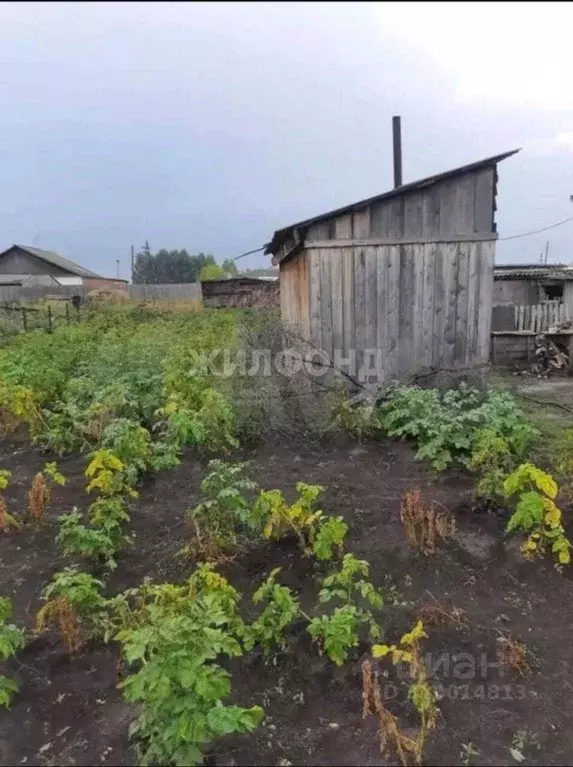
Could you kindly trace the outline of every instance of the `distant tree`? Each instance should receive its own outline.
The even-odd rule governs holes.
[[[217,265],[213,255],[200,253],[192,256],[185,250],[171,250],[161,249],[156,254],[152,253],[147,240],[141,251],[137,253],[134,266],[133,280],[135,284],[146,284],[185,283],[198,281],[201,270],[204,266]]]
[[[230,277],[234,277],[238,275],[238,269],[234,260],[232,259],[227,259],[223,261],[222,268]]]
[[[259,268],[255,269],[247,269],[240,272],[241,276],[246,276],[255,278],[262,277],[274,277],[278,279],[279,275],[279,270],[272,268]]]
[[[225,279],[227,275],[223,268],[215,263],[216,264],[206,264],[201,270],[199,277],[200,281],[211,280],[218,280]]]

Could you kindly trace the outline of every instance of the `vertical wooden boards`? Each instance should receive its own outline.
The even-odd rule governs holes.
[[[344,357],[351,360],[349,363],[348,373],[352,376],[356,376],[356,361],[354,356],[356,347],[355,319],[354,314],[355,293],[354,248],[348,247],[342,249],[342,274],[343,308],[343,345]]]
[[[446,249],[446,245],[437,242],[433,247],[434,271],[434,296],[432,354],[432,366],[439,367],[442,363],[445,332],[446,309],[447,305],[446,260],[445,255]]]
[[[365,249],[365,335],[364,337],[365,349],[369,352],[365,360],[365,364],[368,369],[372,370],[372,374],[368,380],[375,381],[376,377],[372,369],[377,365],[376,350],[378,313],[377,308],[378,304],[377,295],[377,250],[376,246],[370,246]]]
[[[466,365],[470,365],[478,360],[478,345],[479,317],[478,313],[480,284],[479,277],[479,243],[467,243],[466,247],[468,251],[469,261],[468,281],[467,290],[467,329],[465,361]]]
[[[386,202],[380,202],[376,203],[373,203],[370,208],[370,216],[371,220],[370,224],[371,236],[377,238],[388,238],[389,222],[389,204]]]
[[[329,357],[332,361],[333,356],[332,335],[333,331],[332,310],[331,258],[336,249],[320,249],[320,280],[321,290],[320,309],[321,331],[321,348]]]
[[[404,376],[433,367],[440,368],[467,367],[487,360],[489,356],[493,286],[494,241],[472,242],[435,243],[328,247],[310,249],[293,261],[295,269],[281,268],[281,303],[283,314],[299,324],[302,336],[307,326],[312,343],[340,364],[345,365],[354,352],[356,364],[343,368],[354,376],[371,372],[381,363],[381,380]],[[548,322],[546,306],[530,316],[524,316],[522,323],[533,322],[539,329]],[[372,352],[365,360],[364,351]]]
[[[410,345],[410,354],[409,371],[415,371],[423,366],[422,358],[423,356],[423,323],[424,291],[424,252],[425,246],[421,244],[409,246],[409,256],[412,261],[413,281],[411,300],[412,308],[412,329]]]
[[[455,355],[456,317],[456,300],[458,264],[457,247],[457,243],[448,243],[442,246],[444,253],[444,291],[445,295],[444,314],[444,326],[441,364],[446,367],[452,367],[454,363]]]
[[[399,345],[400,323],[400,246],[385,246],[388,259],[387,293],[385,298],[386,310],[386,349],[385,358],[387,378],[396,377],[399,373]]]
[[[440,214],[439,235],[445,237],[458,234],[472,234],[474,230],[475,183],[473,174],[461,176],[440,184]]]
[[[359,211],[353,212],[352,235],[354,239],[366,239],[370,237],[370,207],[367,207]]]
[[[376,294],[377,308],[376,315],[377,319],[376,324],[376,342],[377,358],[381,363],[381,369],[379,372],[379,382],[381,383],[389,377],[390,368],[388,355],[387,342],[387,338],[389,329],[388,314],[387,310],[388,306],[388,299],[389,255],[392,248],[388,246],[378,246],[376,249]]]
[[[404,237],[404,221],[405,199],[401,196],[374,204],[371,207],[371,236],[374,238],[393,239],[398,240]]]
[[[388,238],[398,240],[404,236],[404,219],[405,199],[403,195],[390,201],[389,206]]]
[[[475,173],[474,178],[475,189],[474,194],[474,219],[473,232],[483,234],[491,234],[493,231],[493,219],[494,215],[493,204],[494,168],[485,168]]]
[[[440,191],[438,185],[434,185],[424,190],[422,197],[422,236],[430,238],[438,236],[440,232]]]
[[[477,361],[487,363],[489,358],[493,288],[493,275],[495,248],[495,241],[485,241],[477,244],[478,252],[479,274],[478,321],[479,322],[477,352]]]
[[[413,251],[414,246],[408,245],[399,245],[399,262],[400,266],[399,281],[399,317],[398,340],[398,374],[402,376],[410,373],[411,348],[413,333],[412,323],[413,319],[414,264]]]
[[[332,297],[332,357],[333,361],[340,357],[343,346],[343,262],[343,249],[336,249],[332,248],[329,254]]]
[[[321,251],[318,249],[313,249],[308,251],[307,259],[309,260],[309,287],[310,309],[310,339],[315,348],[322,349],[322,331],[321,302]]]
[[[346,214],[335,219],[334,223],[335,225],[335,230],[334,239],[339,240],[351,240],[353,235],[352,230],[352,214]]]
[[[456,300],[455,338],[454,361],[456,365],[465,365],[466,356],[468,314],[468,286],[469,264],[469,253],[470,243],[458,243],[457,256],[458,263],[455,300]]]
[[[573,316],[573,281],[566,281],[564,284],[563,299],[563,303],[565,308],[566,318],[569,318]]]
[[[359,372],[363,369],[364,353],[366,339],[366,248],[359,247],[354,249],[354,315],[357,371]]]
[[[406,238],[418,238],[422,236],[423,232],[423,203],[422,192],[411,192],[404,197],[404,227],[403,236]]]
[[[306,341],[310,341],[310,316],[309,293],[309,257],[308,252],[302,251],[297,257],[299,272],[299,289],[300,311],[300,322],[301,326],[300,331],[302,336]]]
[[[424,270],[424,284],[422,328],[422,353],[420,359],[420,364],[424,367],[429,367],[433,366],[433,344],[434,322],[435,305],[434,304],[435,285],[436,243],[429,243],[423,246]]]
[[[312,242],[330,239],[330,231],[329,220],[321,221],[315,223],[309,227],[305,237],[305,242]]]

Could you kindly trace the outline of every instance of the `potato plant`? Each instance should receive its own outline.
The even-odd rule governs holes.
[[[265,654],[270,654],[278,649],[283,650],[286,644],[286,631],[299,615],[300,611],[299,600],[289,588],[276,583],[276,579],[282,568],[275,568],[261,585],[253,594],[252,599],[255,604],[266,603],[264,608],[253,623],[245,627],[243,639],[243,643],[246,650],[252,650],[256,645],[260,646]]]
[[[103,635],[105,599],[102,595],[103,583],[89,574],[70,567],[54,574],[51,581],[44,590],[42,596],[45,603],[38,613],[36,620],[36,630],[41,633],[51,625],[56,626],[70,653],[78,652],[90,637]]]
[[[329,612],[312,617],[308,627],[309,634],[322,645],[327,656],[337,665],[343,665],[351,648],[358,645],[362,626],[368,627],[369,636],[373,639],[380,637],[380,627],[375,618],[372,610],[380,609],[385,604],[381,594],[367,579],[369,572],[369,564],[364,560],[357,559],[351,554],[346,554],[339,570],[324,578],[318,599],[320,608],[329,607]]]
[[[490,441],[494,436],[503,438],[511,452],[519,458],[523,457],[527,448],[538,435],[537,430],[527,422],[515,399],[506,392],[491,390],[483,392],[463,384],[457,388],[445,390],[427,389],[415,386],[399,386],[390,391],[380,405],[378,415],[384,431],[391,437],[412,439],[417,448],[417,457],[429,461],[435,470],[441,471],[453,465],[470,466],[473,461],[477,469],[484,460],[476,456],[484,437],[482,430],[487,429]]]
[[[7,598],[0,598],[0,661],[4,662],[16,654],[16,652],[25,646],[25,638],[24,631],[8,621],[12,613],[11,601]],[[9,708],[13,697],[17,692],[19,688],[17,682],[6,676],[0,673],[0,707]]]
[[[246,476],[248,463],[231,464],[220,460],[212,460],[208,466],[208,473],[201,483],[203,499],[189,514],[195,540],[191,548],[210,558],[216,559],[235,550],[238,543],[238,537],[241,531],[257,531],[258,520],[254,514],[249,496],[258,489],[258,485]]]
[[[120,685],[127,700],[141,704],[141,714],[130,730],[130,736],[134,738],[141,764],[197,765],[202,763],[205,747],[218,737],[236,732],[249,732],[255,729],[263,718],[263,710],[257,706],[246,708],[222,703],[231,694],[231,675],[216,662],[222,657],[234,657],[242,654],[239,638],[241,623],[236,610],[238,595],[232,587],[208,565],[203,565],[183,587],[167,585],[148,588],[146,598],[138,600],[133,593],[127,601],[128,606],[135,596],[135,609],[125,611],[126,603],[115,602],[115,610],[120,606],[123,626],[114,637],[121,645],[125,660],[133,670]]]
[[[572,545],[565,535],[565,531],[562,522],[562,513],[555,502],[558,492],[558,486],[552,476],[530,463],[523,463],[505,479],[504,492],[507,498],[519,496],[515,509],[507,525],[507,532],[521,530],[528,535],[522,546],[522,551],[525,557],[530,559],[544,554],[548,547],[555,558],[558,567],[570,563]]]

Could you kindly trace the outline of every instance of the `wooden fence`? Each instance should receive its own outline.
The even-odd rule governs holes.
[[[200,301],[202,297],[201,283],[195,283],[165,284],[130,284],[128,287],[129,294],[132,299],[137,301],[156,300],[183,301]]]
[[[44,329],[51,333],[56,326],[81,321],[81,311],[80,307],[71,306],[69,302],[64,302],[59,307],[53,309],[50,305],[40,308],[28,306],[0,306],[0,336],[10,336],[19,332],[40,329]]]
[[[515,330],[519,332],[539,333],[543,333],[565,321],[573,319],[573,314],[570,307],[563,303],[557,302],[543,302],[545,303],[534,305],[518,305],[514,307],[514,314]]]

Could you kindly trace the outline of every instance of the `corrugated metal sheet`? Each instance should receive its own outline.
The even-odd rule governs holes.
[[[573,280],[573,267],[569,267],[565,265],[560,264],[558,265],[520,265],[496,266],[494,270],[494,279],[501,280],[535,280],[546,279],[564,281]]]

